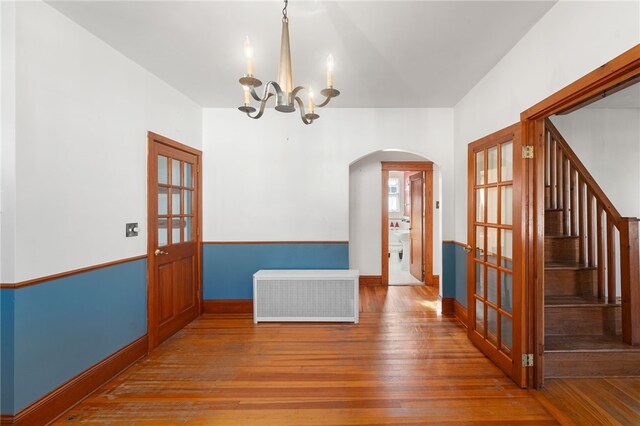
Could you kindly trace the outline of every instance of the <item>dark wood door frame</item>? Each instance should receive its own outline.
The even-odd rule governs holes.
[[[526,320],[529,337],[528,342],[529,352],[534,354],[534,367],[528,370],[528,383],[530,387],[541,388],[544,382],[544,136],[544,119],[559,112],[574,110],[595,101],[607,93],[620,90],[639,78],[640,70],[640,44],[639,44],[521,113],[522,139],[524,144],[534,147],[534,160],[525,164],[524,176],[526,180],[525,196],[526,216],[527,232],[524,249],[526,262],[525,267],[527,295]]]
[[[155,157],[156,153],[155,144],[161,144],[180,151],[196,156],[195,184],[196,182],[195,194],[197,209],[196,213],[197,219],[195,224],[196,264],[196,281],[195,286],[197,293],[197,316],[202,313],[202,231],[202,172],[202,152],[194,148],[152,132],[148,132],[147,185],[147,224],[156,223],[157,211],[158,207],[154,197],[148,195],[157,190],[157,170]],[[158,315],[156,303],[155,275],[156,257],[154,253],[156,249],[155,239],[151,233],[158,231],[148,226],[147,235],[147,331],[149,346],[149,351],[159,344],[156,328],[152,326],[156,321]]]
[[[407,171],[422,172],[424,177],[424,206],[425,211],[423,215],[423,235],[425,280],[425,284],[437,284],[437,280],[433,275],[433,162],[385,162],[381,162],[382,170],[381,237],[381,285],[388,285],[389,281],[388,235],[389,231],[388,196],[388,180],[390,171]]]

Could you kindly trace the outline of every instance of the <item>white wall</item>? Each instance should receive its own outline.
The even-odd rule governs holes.
[[[516,45],[455,107],[455,223],[455,240],[462,242],[467,241],[466,228],[467,178],[467,144],[518,121],[521,112],[627,50],[640,42],[640,3],[636,1],[578,1],[559,1]]]
[[[402,152],[376,152],[359,160],[351,165],[349,169],[349,263],[351,268],[359,270],[361,275],[381,275],[380,248],[382,243],[381,238],[381,161],[427,161],[428,159],[414,154]],[[435,202],[441,199],[440,186],[439,182],[440,170],[437,164],[434,169],[433,195],[434,205],[432,206],[433,218],[433,275],[441,275],[441,264],[442,240],[440,236],[441,223],[439,211],[435,209]]]
[[[623,217],[640,217],[640,109],[621,109],[583,108],[568,115],[551,117],[552,121]]]
[[[10,140],[3,139],[3,159],[15,168],[14,175],[7,178],[4,166],[3,197],[7,186],[17,194],[15,204],[15,274],[5,267],[14,261],[4,251],[2,282],[21,281],[146,253],[146,175],[147,131],[153,131],[197,148],[201,146],[201,110],[199,106],[43,2],[19,2],[15,4],[16,88],[16,161],[4,157]],[[125,222],[140,222],[140,236],[133,238],[125,238]],[[3,66],[3,81],[7,71]],[[15,188],[9,187],[15,178]],[[3,130],[6,123],[3,114]]]
[[[205,109],[203,119],[204,183],[204,241],[346,241],[350,239],[349,222],[349,165],[370,153],[384,149],[404,150],[432,160],[441,167],[442,185],[443,238],[452,237],[452,159],[453,109],[332,109],[319,110],[321,118],[310,126],[303,125],[298,116],[267,110],[264,117],[254,122],[235,109]],[[375,273],[366,269],[360,273]],[[379,263],[379,253],[374,260]],[[371,214],[379,214],[379,208]]]
[[[14,169],[15,135],[15,4],[11,2],[0,2],[0,281],[2,281],[3,271],[8,271],[11,276],[14,272],[15,226],[15,173]]]

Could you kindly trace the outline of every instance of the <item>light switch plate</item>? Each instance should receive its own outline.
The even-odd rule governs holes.
[[[133,237],[138,236],[138,223],[127,223],[126,226],[126,237]]]

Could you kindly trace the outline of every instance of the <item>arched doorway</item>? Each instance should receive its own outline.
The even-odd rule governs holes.
[[[441,179],[440,168],[423,155],[399,150],[383,150],[373,152],[359,158],[350,164],[349,176],[349,263],[351,268],[360,270],[362,284],[388,284],[388,269],[384,270],[384,258],[380,253],[387,253],[383,234],[387,231],[387,225],[382,225],[383,217],[382,207],[383,203],[382,188],[382,162],[401,163],[428,163],[432,165],[432,182],[430,186],[431,199],[429,211],[431,214],[432,222],[428,229],[431,242],[425,252],[429,252],[429,262],[432,266],[428,277],[424,277],[427,283],[438,285],[442,267],[442,239],[441,235],[442,221],[440,211],[441,189]],[[396,221],[401,225],[401,218]]]

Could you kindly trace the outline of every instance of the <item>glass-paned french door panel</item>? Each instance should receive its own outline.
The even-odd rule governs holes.
[[[498,350],[511,355],[512,343],[513,298],[512,294],[513,210],[513,142],[509,141],[488,147],[475,152],[474,165],[474,204],[475,252],[473,257],[475,276],[475,292],[473,296],[475,308],[475,331]]]
[[[188,242],[195,240],[194,229],[194,213],[195,209],[194,186],[194,165],[188,162],[159,155],[157,156],[158,165],[158,246],[164,246]]]

